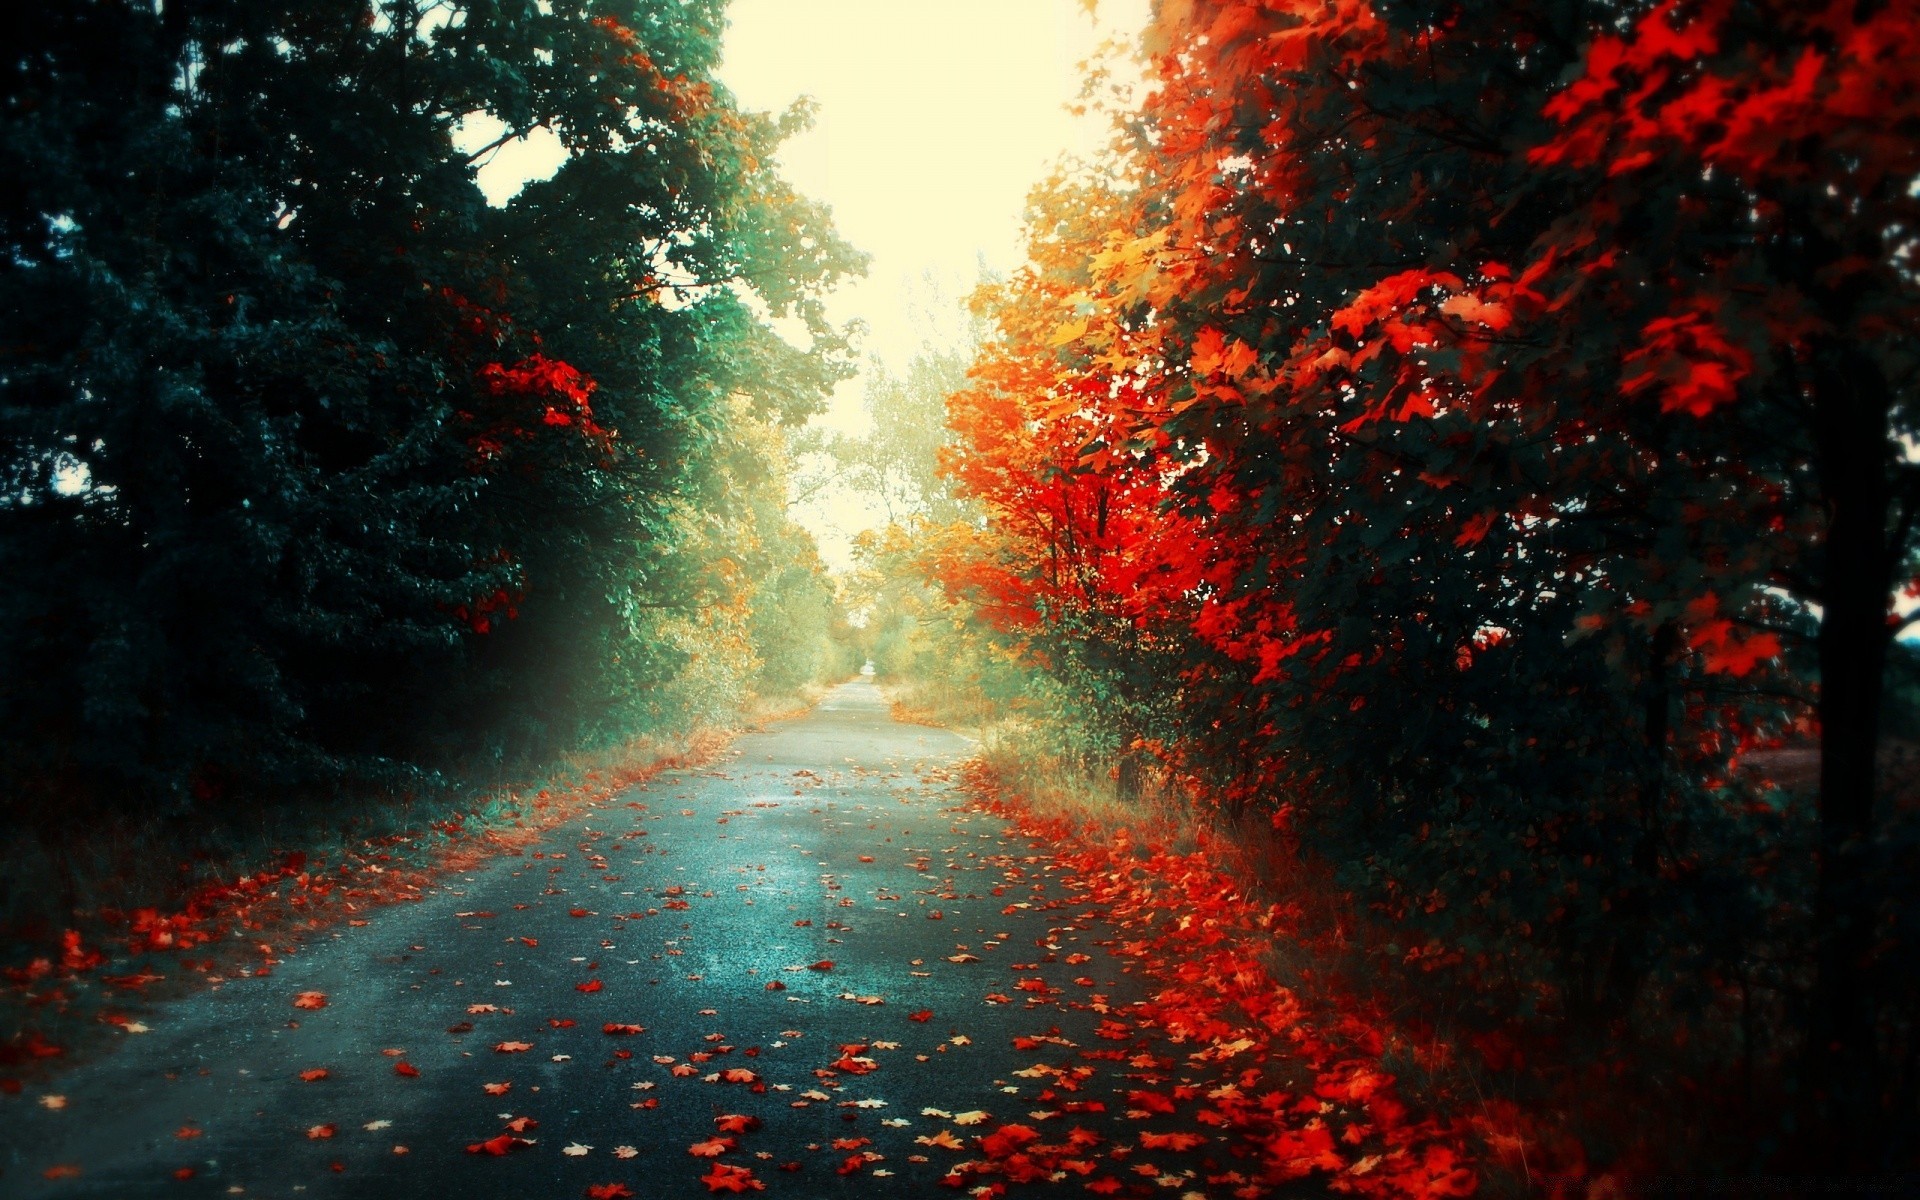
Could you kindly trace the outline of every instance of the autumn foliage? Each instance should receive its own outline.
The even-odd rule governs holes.
[[[1377,965],[1471,1011],[1483,1031],[1533,1030],[1569,1060],[1618,1037],[1706,1089],[1746,1080],[1737,1133],[1689,1120],[1658,1135],[1735,1161],[1883,1165],[1911,1120],[1914,979],[1898,940],[1911,917],[1911,827],[1882,768],[1889,676],[1920,567],[1912,357],[1920,22],[1905,4],[1678,2],[1629,6],[1164,0],[1145,35],[1146,84],[1114,103],[1122,130],[1109,163],[1067,170],[1035,193],[1026,269],[976,299],[997,330],[950,406],[949,478],[986,516],[931,538],[923,559],[949,593],[1082,704],[1084,718],[1230,818],[1262,823],[1301,861],[1327,865],[1353,897]],[[1770,779],[1780,749],[1818,744],[1817,781]]]

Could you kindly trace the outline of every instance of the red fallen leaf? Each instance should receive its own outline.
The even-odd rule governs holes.
[[[575,918],[583,918],[592,915],[590,911],[582,908],[573,908],[568,911],[569,916]]]
[[[1115,1195],[1122,1191],[1124,1186],[1118,1179],[1111,1177],[1102,1177],[1104,1178],[1089,1181],[1084,1185],[1087,1190],[1098,1195]]]
[[[485,1154],[495,1156],[504,1156],[516,1150],[533,1144],[531,1141],[508,1134],[502,1134],[482,1142],[468,1145],[465,1150],[471,1154]]]
[[[183,1181],[192,1179],[196,1173],[195,1168],[189,1166],[176,1169],[173,1173],[173,1178]]]
[[[940,910],[930,910],[926,915],[927,919],[934,920],[940,920],[944,919],[944,913]]]
[[[394,1073],[402,1077],[415,1078],[420,1076],[420,1071],[412,1065],[404,1061],[399,1061],[394,1064]]]
[[[532,1117],[520,1116],[506,1121],[506,1127],[509,1132],[517,1134],[525,1133],[538,1127],[538,1121]]]
[[[327,997],[325,993],[317,991],[306,991],[298,994],[293,1001],[293,1006],[297,1008],[315,1010],[325,1007],[327,1003]]]
[[[529,947],[536,947],[540,944],[537,938],[521,936],[518,940]]]
[[[787,986],[781,981],[776,979],[768,982],[765,986],[765,990],[770,991],[782,991],[787,990]]]
[[[47,1168],[42,1172],[44,1179],[55,1180],[79,1177],[82,1172],[80,1166],[73,1164],[60,1164]]]
[[[689,1147],[689,1153],[696,1157],[715,1158],[733,1148],[735,1140],[727,1137],[715,1137],[710,1139],[693,1143]]]
[[[1141,1090],[1132,1090],[1127,1093],[1127,1099],[1130,1106],[1150,1112],[1171,1114],[1177,1110],[1172,1099],[1158,1093]]]
[[[855,1137],[853,1138],[837,1138],[832,1140],[831,1147],[835,1150],[857,1150],[871,1144],[871,1139],[864,1137]]]
[[[759,1080],[757,1073],[749,1069],[736,1067],[721,1072],[721,1077],[723,1081],[731,1083],[753,1083]]]
[[[636,1195],[625,1184],[616,1182],[604,1184],[588,1185],[585,1194],[589,1200],[628,1200]]]
[[[750,1169],[716,1162],[709,1173],[700,1177],[700,1181],[713,1193],[725,1192],[740,1193],[764,1190],[765,1185],[755,1177]]]
[[[189,1126],[182,1126],[174,1135],[177,1139],[186,1140],[197,1138],[203,1136],[203,1131],[197,1127]]]
[[[809,969],[822,972],[831,971],[835,964],[833,960],[827,960],[823,959],[809,965]]]
[[[909,1020],[916,1022],[923,1023],[930,1021],[934,1015],[931,1009],[924,1009],[909,1014]]]
[[[843,1176],[850,1175],[860,1172],[864,1167],[866,1163],[864,1156],[857,1154],[847,1157],[840,1166],[836,1168],[836,1173]]]
[[[551,1028],[558,1029],[574,1027],[576,1023],[573,1019],[567,1018],[549,1018],[547,1022]]]
[[[801,919],[793,922],[793,927],[809,927],[814,923],[809,919]]]
[[[865,863],[870,863],[874,862],[874,857],[870,855],[860,855],[858,861]]]
[[[329,1070],[325,1068],[312,1068],[299,1072],[299,1078],[306,1082],[313,1082],[329,1078]]]
[[[1207,1139],[1202,1135],[1184,1132],[1157,1133],[1148,1131],[1141,1131],[1139,1136],[1142,1146],[1147,1149],[1169,1149],[1178,1151],[1189,1150],[1204,1144]]]
[[[1038,1140],[1040,1136],[1037,1130],[1023,1124],[1006,1124],[990,1134],[977,1139],[981,1151],[990,1158],[1003,1159]]]
[[[512,1087],[511,1081],[495,1083],[483,1083],[483,1089],[486,1094],[496,1096],[506,1094]]]
[[[723,1133],[747,1133],[759,1128],[761,1124],[760,1118],[752,1115],[732,1114],[724,1114],[715,1118],[717,1128]]]
[[[603,1025],[603,1034],[619,1036],[638,1034],[644,1032],[645,1027],[636,1024],[618,1023],[609,1022]]]
[[[336,1126],[332,1124],[322,1124],[310,1127],[306,1132],[308,1138],[314,1140],[320,1140],[332,1138],[336,1132]]]
[[[593,993],[601,991],[604,985],[602,981],[598,979],[594,979],[589,981],[575,985],[576,990],[583,993]]]
[[[498,1053],[518,1053],[532,1049],[532,1044],[520,1041],[504,1041],[497,1044],[492,1048]]]

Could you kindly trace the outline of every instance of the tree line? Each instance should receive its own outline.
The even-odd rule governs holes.
[[[953,606],[936,619],[924,594],[895,625],[973,648],[922,658],[967,664],[975,686],[1028,697],[1065,750],[1169,779],[1229,820],[1262,825],[1351,894],[1382,971],[1416,979],[1472,1037],[1513,1028],[1604,1061],[1639,1054],[1648,1079],[1729,1093],[1728,1121],[1691,1120],[1669,1138],[1722,1136],[1713,1161],[1868,1166],[1897,1161],[1920,1100],[1912,751],[1920,729],[1920,662],[1905,642],[1920,595],[1920,438],[1912,256],[1920,233],[1920,24],[1909,5],[1718,0],[1287,4],[1250,0],[1161,0],[1144,38],[1144,83],[1107,96],[1119,130],[1109,159],[1066,167],[1031,198],[1028,265],[975,298],[992,331],[948,405],[947,482],[973,513],[871,555],[918,566]]]
[[[846,336],[823,317],[821,295],[864,261],[774,170],[779,145],[806,117],[744,113],[714,76],[725,19],[722,0],[91,0],[31,7],[9,16],[0,150],[9,164],[0,222],[0,817],[13,833],[60,841],[103,812],[215,823],[258,806],[378,789],[394,795],[523,768],[556,752],[722,716],[744,691],[791,689],[828,669],[836,600],[809,536],[784,514],[787,436],[849,370]],[[503,145],[532,133],[562,150],[557,171],[494,207],[475,175]],[[776,318],[805,331],[798,349],[772,330]]]

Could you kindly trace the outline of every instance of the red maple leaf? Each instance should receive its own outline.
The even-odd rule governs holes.
[[[471,1154],[484,1154],[494,1156],[504,1156],[516,1150],[534,1144],[528,1140],[504,1133],[482,1142],[468,1145],[465,1150]]]
[[[740,1193],[764,1190],[764,1184],[755,1177],[750,1169],[716,1162],[711,1171],[698,1178],[713,1193],[725,1192]]]

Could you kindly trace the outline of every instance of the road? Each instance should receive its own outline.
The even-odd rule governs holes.
[[[721,763],[663,775],[552,831],[529,850],[447,878],[437,894],[377,910],[368,925],[320,934],[266,978],[236,980],[142,1015],[150,1030],[6,1103],[0,1146],[0,1193],[10,1197],[570,1197],[691,1197],[762,1184],[766,1196],[931,1195],[954,1164],[987,1154],[1024,1175],[1172,1196],[1198,1188],[1196,1164],[1142,1170],[1125,1149],[1142,1125],[1123,1116],[1125,1092],[1170,1065],[1106,1021],[1144,992],[1126,962],[1098,944],[1117,935],[1075,907],[1045,851],[995,818],[967,812],[948,771],[969,748],[956,734],[892,721],[871,682],[844,684],[808,715],[739,737]]]

